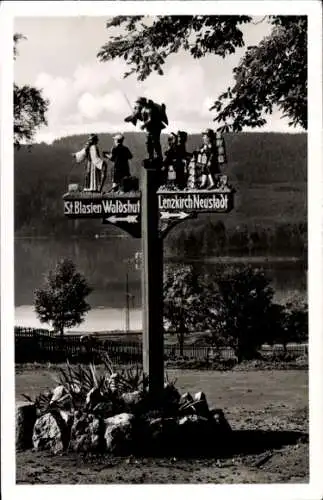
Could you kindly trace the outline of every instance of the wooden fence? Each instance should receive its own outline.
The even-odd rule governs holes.
[[[68,335],[61,338],[52,334],[47,330],[15,327],[15,359],[17,363],[28,362],[65,362],[67,358],[72,362],[82,362],[86,363],[90,361],[99,362],[106,353],[115,364],[133,364],[142,362],[142,342],[129,342],[117,340],[95,340],[90,338],[81,340],[80,335]],[[183,359],[198,360],[211,360],[215,358],[222,360],[235,360],[234,350],[229,347],[216,351],[211,346],[191,345],[183,348]],[[164,352],[165,360],[181,358],[181,353],[179,345],[164,345]],[[307,345],[303,344],[288,345],[288,352],[295,357],[307,354]],[[283,346],[276,345],[272,347],[263,347],[262,353],[269,356],[282,352]]]

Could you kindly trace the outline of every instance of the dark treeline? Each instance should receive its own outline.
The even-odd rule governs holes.
[[[165,249],[172,254],[194,254],[196,249],[206,255],[229,250],[254,251],[284,251],[285,247],[299,253],[306,246],[307,134],[243,133],[225,136],[228,155],[228,164],[225,170],[236,190],[235,207],[231,214],[201,216],[196,220],[183,222],[168,235]],[[30,151],[25,146],[15,152],[15,236],[41,236],[48,237],[91,236],[95,234],[112,234],[119,231],[110,226],[102,226],[101,221],[68,221],[63,215],[62,196],[70,182],[83,182],[84,165],[75,165],[70,154],[81,148],[88,136],[83,135],[62,138],[49,145],[43,143],[34,145]],[[144,135],[139,133],[127,133],[125,142],[133,152],[134,158],[131,164],[132,175],[140,176],[142,158],[145,156]],[[104,151],[112,148],[112,134],[100,134],[100,146]],[[188,141],[188,151],[194,150],[200,143],[200,135],[191,135]],[[166,141],[165,135],[162,141],[165,147]]]
[[[307,225],[303,222],[284,222],[266,226],[259,224],[243,224],[236,227],[226,227],[225,222],[208,220],[192,223],[186,227],[179,226],[177,229],[170,233],[167,239],[167,251],[169,256],[193,258],[200,256],[221,255],[234,254],[237,252],[243,255],[257,255],[261,254],[282,255],[295,255],[306,258],[307,252]]]

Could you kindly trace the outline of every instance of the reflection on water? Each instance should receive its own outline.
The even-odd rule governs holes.
[[[41,327],[32,308],[34,289],[42,285],[44,275],[63,257],[71,258],[75,263],[79,271],[83,273],[94,290],[88,299],[92,309],[87,315],[84,323],[77,329],[91,331],[125,329],[126,283],[126,275],[128,274],[129,287],[130,329],[140,329],[141,323],[141,281],[140,271],[134,261],[134,254],[140,250],[140,240],[132,238],[111,239],[60,241],[29,239],[16,239],[15,244],[15,320],[17,325]],[[264,268],[275,291],[275,298],[280,301],[288,294],[306,295],[306,271],[303,263],[294,259],[285,260],[258,256],[258,259],[248,259],[251,264],[258,268]],[[193,263],[199,272],[212,276],[217,270],[239,265],[239,259],[227,258],[211,259],[207,261]]]
[[[80,332],[78,331],[94,332],[120,330],[126,331],[126,309],[100,308],[94,308],[87,313],[84,322],[79,326],[65,331],[68,332]],[[34,312],[33,306],[28,305],[26,306],[19,306],[15,308],[15,324],[18,326],[33,328],[50,328],[50,326],[40,322]],[[129,310],[129,330],[134,331],[141,329],[141,309]]]

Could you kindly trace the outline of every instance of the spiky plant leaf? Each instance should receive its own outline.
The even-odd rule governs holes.
[[[104,353],[103,357],[102,355],[102,361],[104,365],[105,370],[106,369],[110,376],[114,373],[115,373],[115,368],[113,364],[111,359],[110,358],[107,353]]]
[[[25,394],[21,394],[21,396],[27,400],[29,402],[34,403],[34,400],[29,396]]]
[[[165,372],[165,376],[164,379],[166,384],[167,382],[167,384],[175,387],[178,379],[176,378],[170,379],[168,373],[169,372]]]

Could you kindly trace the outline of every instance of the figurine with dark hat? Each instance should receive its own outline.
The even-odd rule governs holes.
[[[177,131],[177,138],[176,157],[177,159],[176,164],[177,184],[180,189],[183,189],[187,184],[187,173],[188,175],[187,169],[189,161],[191,155],[187,152],[186,147],[187,140],[188,136],[187,132],[183,131]]]
[[[162,170],[164,175],[161,183],[164,184],[173,185],[176,180],[176,173],[175,169],[176,157],[177,139],[178,141],[177,135],[172,131],[167,138],[168,147],[164,152],[164,157]]]
[[[133,156],[131,152],[128,147],[124,145],[124,135],[121,133],[117,133],[113,138],[114,142],[114,146],[112,147],[111,152],[104,152],[103,155],[114,163],[114,166],[112,174],[112,191],[118,191],[121,185],[124,178],[130,176],[130,172],[129,161]]]
[[[172,132],[168,137],[168,147],[164,153],[164,160],[163,167],[166,172],[166,177],[167,183],[175,186],[179,189],[184,189],[186,186],[187,166],[190,155],[186,152],[187,133],[183,131],[179,131],[176,133]]]

